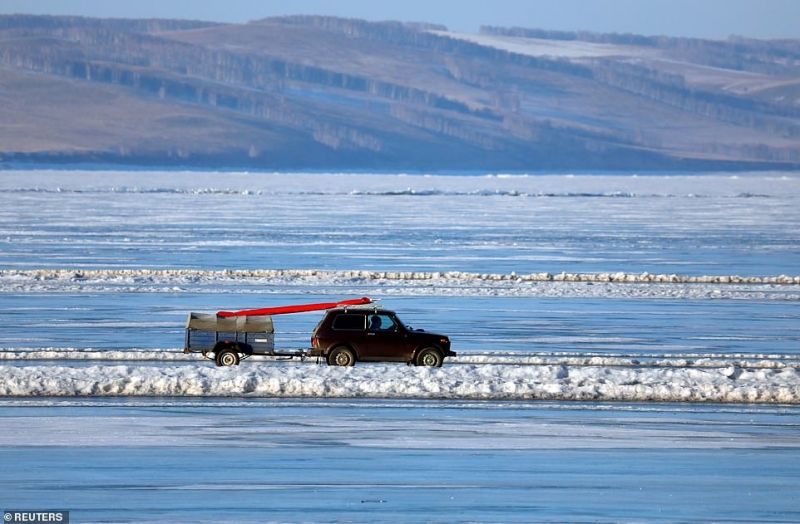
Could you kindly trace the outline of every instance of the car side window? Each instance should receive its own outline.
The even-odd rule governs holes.
[[[332,329],[337,330],[352,331],[365,330],[366,318],[364,314],[341,314],[335,318],[332,324]]]
[[[369,331],[391,331],[396,330],[396,325],[392,318],[388,315],[384,314],[374,314],[370,316]]]

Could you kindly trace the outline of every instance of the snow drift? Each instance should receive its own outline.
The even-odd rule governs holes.
[[[608,273],[566,273],[499,274],[456,271],[429,272],[411,271],[371,271],[365,270],[335,271],[292,269],[214,270],[180,269],[140,269],[54,269],[0,270],[0,277],[7,279],[21,279],[31,281],[63,280],[80,281],[84,280],[107,281],[122,278],[151,279],[162,282],[204,279],[216,280],[225,278],[230,279],[318,278],[323,279],[343,278],[369,280],[427,281],[432,280],[454,280],[496,282],[508,281],[515,282],[573,282],[596,283],[662,283],[685,284],[769,284],[800,285],[800,276],[785,275],[769,276],[712,275],[700,276],[669,274],[631,273],[620,272]]]
[[[630,273],[581,273],[487,274],[451,271],[445,272],[396,272],[353,270],[328,271],[293,269],[270,270],[120,269],[0,269],[0,292],[11,293],[53,292],[80,293],[190,293],[195,292],[229,294],[274,293],[282,292],[281,288],[308,288],[320,293],[398,295],[411,296],[528,296],[551,297],[607,297],[685,299],[723,298],[734,299],[800,300],[800,276],[752,276],[720,275],[697,276],[670,274]]]
[[[377,398],[409,399],[566,400],[786,403],[800,403],[800,371],[796,368],[774,369],[744,369],[733,366],[713,369],[545,365],[539,366],[494,365],[453,365],[438,369],[409,367],[398,365],[363,365],[352,368],[338,368],[305,364],[283,364],[254,367],[216,368],[205,365],[155,366],[98,365],[85,367],[58,366],[0,366],[0,373],[4,378],[0,388],[0,396],[143,396],[252,397]]]

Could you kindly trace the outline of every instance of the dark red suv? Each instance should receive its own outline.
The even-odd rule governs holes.
[[[309,352],[309,356],[324,357],[329,365],[352,366],[358,361],[389,361],[404,362],[415,365],[440,367],[445,357],[453,357],[457,354],[450,350],[450,341],[448,336],[407,328],[393,312],[380,309],[338,308],[329,310],[314,330],[312,336],[312,348]]]

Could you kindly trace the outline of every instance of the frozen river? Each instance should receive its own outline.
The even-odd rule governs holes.
[[[4,172],[0,178],[0,265],[9,268],[150,268],[465,271],[483,273],[638,272],[707,275],[800,275],[796,222],[800,195],[800,178],[791,174],[676,176],[442,176],[109,172]]]
[[[0,430],[0,509],[66,509],[76,522],[360,521],[700,521],[795,522],[800,520],[796,482],[800,452],[800,175],[774,173],[694,176],[462,176],[8,171],[0,173]],[[380,364],[341,370],[306,362],[247,361],[231,370],[181,354],[184,321],[189,311],[211,312],[362,296],[380,299],[411,325],[449,334],[459,355],[439,370]],[[276,318],[277,346],[304,349],[318,313]]]
[[[381,401],[271,400],[168,399],[96,401],[15,401],[1,406],[0,456],[5,467],[0,474],[4,506],[70,508],[76,522],[286,522],[466,521],[607,522],[797,522],[800,517],[797,482],[800,471],[799,408],[654,404],[601,404],[526,402]]]

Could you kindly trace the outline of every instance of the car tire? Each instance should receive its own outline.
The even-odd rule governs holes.
[[[215,358],[215,362],[217,366],[224,367],[234,366],[239,365],[240,361],[240,357],[236,351],[229,349],[222,349],[216,354]]]
[[[355,354],[350,348],[344,346],[340,346],[333,349],[329,354],[327,360],[328,365],[333,366],[354,366],[356,361]]]
[[[425,348],[419,352],[415,360],[415,365],[419,366],[434,367],[441,367],[443,363],[443,357],[440,351],[435,348]]]

